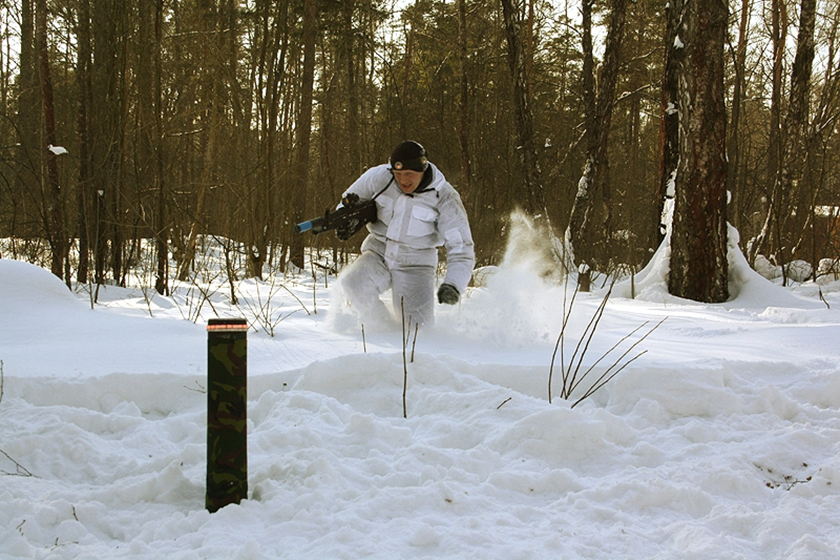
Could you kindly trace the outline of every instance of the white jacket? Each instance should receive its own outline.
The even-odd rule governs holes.
[[[369,234],[362,244],[362,251],[371,250],[381,255],[389,268],[404,268],[412,266],[437,266],[438,258],[437,247],[444,246],[446,250],[447,264],[444,282],[453,285],[463,294],[471,277],[475,262],[474,246],[467,215],[458,192],[448,183],[440,170],[430,163],[433,174],[432,182],[420,193],[404,194],[395,180],[391,183],[392,175],[388,164],[379,165],[366,171],[344,192],[357,194],[362,202],[369,200],[385,189],[376,199],[378,221],[367,224]]]

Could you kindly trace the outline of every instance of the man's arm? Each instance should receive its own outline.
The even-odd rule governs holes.
[[[443,283],[453,286],[460,295],[464,293],[471,277],[475,262],[474,245],[467,215],[459,194],[451,187],[441,193],[442,198],[439,208],[440,216],[438,226],[443,237],[447,255],[447,262],[446,273]]]

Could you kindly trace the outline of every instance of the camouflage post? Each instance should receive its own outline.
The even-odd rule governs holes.
[[[207,437],[206,509],[211,513],[231,503],[239,503],[243,499],[247,499],[247,432],[246,428],[247,410],[247,323],[245,319],[210,319],[207,326],[208,336]]]

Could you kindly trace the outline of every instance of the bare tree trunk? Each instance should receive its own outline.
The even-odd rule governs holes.
[[[274,192],[276,184],[276,153],[275,148],[280,95],[278,86],[284,74],[285,48],[280,49],[281,39],[285,45],[285,36],[280,27],[287,21],[286,12],[288,6],[286,2],[275,3],[263,1],[258,4],[260,23],[258,38],[254,46],[259,51],[255,55],[255,74],[260,133],[258,142],[261,165],[256,185],[248,191],[248,221],[246,229],[246,278],[262,278],[262,270],[268,255],[268,241],[274,233]],[[276,15],[272,10],[273,6],[277,8]]]
[[[669,292],[674,295],[702,302],[722,302],[728,298],[727,230],[726,215],[726,118],[723,77],[724,69],[723,57],[728,11],[725,0],[700,1],[686,0],[678,33],[683,45],[671,47],[686,49],[679,68],[680,84],[680,161],[677,174],[675,208],[671,241],[671,258],[669,280]]]
[[[163,0],[155,0],[154,35],[154,124],[155,138],[154,163],[156,170],[155,175],[157,195],[157,209],[154,228],[156,240],[157,266],[155,290],[162,295],[169,295],[169,290],[168,276],[169,272],[169,238],[170,232],[166,188],[166,182],[164,178],[163,139],[163,106],[162,83],[163,78],[162,61],[163,21]]]
[[[812,264],[814,271],[818,270],[819,259],[823,257],[837,257],[840,253],[840,247],[831,241],[837,239],[836,226],[838,222],[829,225],[829,220],[836,220],[836,212],[829,218],[815,219],[815,205],[824,195],[829,176],[834,175],[834,169],[827,159],[828,139],[834,132],[835,114],[831,108],[836,101],[836,97],[840,91],[840,75],[837,71],[836,55],[837,51],[838,29],[840,25],[840,5],[835,4],[832,13],[826,16],[828,21],[827,30],[823,32],[826,38],[821,48],[825,50],[825,58],[827,62],[822,68],[822,82],[813,113],[813,117],[808,136],[808,147],[805,168],[810,199]]]
[[[740,21],[738,29],[738,40],[734,60],[734,75],[733,92],[727,153],[729,158],[729,167],[727,179],[727,188],[731,195],[729,216],[731,222],[736,229],[741,228],[741,194],[738,187],[738,178],[740,174],[741,150],[739,139],[741,110],[746,83],[746,63],[749,17],[752,7],[752,0],[741,0],[741,6]]]
[[[771,254],[777,252],[780,264],[785,264],[779,223],[781,218],[781,173],[783,154],[781,131],[782,66],[787,33],[787,14],[784,0],[772,0],[771,11],[772,30],[771,30],[774,56],[771,97],[767,181],[771,186],[767,197],[768,201],[764,223],[749,252],[749,261],[754,262],[756,257],[761,251],[766,240],[775,232],[776,246],[771,250]],[[783,275],[786,267],[782,266]]]
[[[410,96],[411,87],[413,86],[412,78],[413,72],[415,33],[414,26],[407,22],[408,27],[406,30],[404,63],[402,84],[400,86],[400,92],[399,99],[402,106],[400,113],[400,137],[405,138],[410,125],[409,112],[407,109],[411,105]]]
[[[588,106],[591,115],[587,115],[588,130],[586,160],[571,213],[567,237],[571,245],[579,273],[579,286],[581,291],[589,291],[595,256],[593,238],[596,234],[604,246],[604,260],[609,259],[609,242],[611,235],[611,212],[610,203],[611,195],[607,146],[619,66],[619,56],[626,16],[626,0],[613,0],[599,88],[594,97],[594,103]],[[584,13],[588,13],[589,31],[584,24],[584,36],[589,38],[589,54],[585,57],[591,57],[591,0],[584,0]],[[599,208],[594,208],[597,200]],[[596,213],[598,222],[594,223]]]
[[[684,4],[683,0],[672,0],[667,6],[667,26],[665,40],[665,55],[664,74],[661,97],[660,146],[660,172],[659,195],[660,208],[657,246],[662,242],[671,226],[672,216],[668,213],[673,210],[672,202],[675,196],[675,183],[679,160],[679,119],[678,66],[685,49],[675,48],[675,43],[678,39],[677,31]]]
[[[311,138],[312,108],[314,81],[315,51],[317,5],[315,0],[305,0],[304,35],[304,59],[300,101],[300,111],[296,125],[297,129],[297,151],[295,181],[292,204],[292,213],[296,223],[304,220],[307,193],[309,189],[309,169]],[[296,266],[302,269],[304,265],[304,245],[302,236],[294,236],[290,248],[290,261]]]
[[[809,175],[804,172],[804,164],[808,155],[809,143],[806,138],[810,112],[809,107],[810,83],[815,53],[814,39],[816,6],[816,0],[802,0],[801,5],[796,54],[791,73],[791,87],[787,113],[784,120],[782,131],[782,158],[780,174],[780,184],[781,214],[787,218],[782,221],[782,232],[791,248],[791,258],[795,257],[796,249],[800,243],[800,234],[806,229],[805,224],[810,214],[807,210],[811,204],[807,182]]]
[[[138,35],[137,39],[139,54],[136,65],[137,102],[134,137],[136,146],[135,151],[135,182],[137,191],[156,188],[157,184],[155,157],[156,139],[155,112],[156,108],[154,83],[155,53],[155,0],[138,0]],[[147,223],[143,224],[154,231],[154,223]],[[139,204],[144,204],[145,200],[138,200]],[[155,215],[150,212],[148,216]]]
[[[204,126],[206,141],[204,148],[202,171],[200,175],[195,209],[183,252],[179,257],[177,278],[181,281],[186,281],[195,258],[197,237],[201,228],[206,228],[205,219],[205,208],[209,187],[216,180],[217,157],[220,131],[224,115],[223,102],[223,85],[226,81],[220,72],[219,56],[223,51],[222,34],[218,32],[220,27],[215,9],[215,2],[211,0],[202,0],[202,29],[204,36],[207,65],[204,69],[205,112],[206,116]]]
[[[349,143],[347,147],[349,152],[354,175],[361,174],[364,168],[364,163],[359,93],[359,86],[360,78],[356,72],[357,58],[354,47],[356,40],[356,30],[353,23],[353,17],[356,4],[355,0],[344,0],[343,4],[345,23],[344,36],[345,46],[344,51],[347,79],[347,121],[349,136]],[[410,63],[410,52],[407,59]],[[410,74],[406,68],[406,75]]]
[[[458,136],[460,148],[460,166],[461,176],[460,191],[463,198],[467,201],[471,187],[471,162],[469,144],[469,110],[468,77],[467,72],[468,58],[466,16],[466,0],[458,0],[459,59],[460,69],[459,84],[460,88]]]
[[[91,187],[96,193],[94,224],[95,241],[94,253],[95,279],[98,284],[104,283],[110,265],[115,282],[122,279],[123,228],[122,204],[123,156],[126,103],[124,66],[126,62],[124,28],[125,20],[123,3],[92,0],[90,4],[91,12],[91,58],[97,62],[90,66],[90,109],[88,116],[91,165]]]
[[[196,252],[197,237],[201,228],[206,226],[204,222],[205,207],[209,187],[214,178],[216,161],[219,129],[221,125],[219,111],[217,102],[209,110],[209,116],[206,124],[207,132],[207,141],[204,152],[204,157],[195,210],[183,254],[179,255],[178,270],[178,279],[185,282],[189,277],[189,273],[194,261]]]
[[[79,182],[77,196],[79,247],[79,264],[77,272],[77,281],[81,283],[89,280],[89,256],[92,234],[90,227],[91,202],[90,151],[88,125],[88,110],[90,102],[90,65],[91,59],[90,52],[90,9],[89,0],[80,0],[78,11],[78,54],[76,71],[78,92],[77,129],[79,140]]]
[[[69,287],[70,277],[65,279],[64,272],[65,259],[67,259],[69,246],[64,214],[62,193],[59,181],[57,155],[50,149],[57,146],[55,114],[52,83],[50,75],[50,66],[48,52],[47,25],[47,11],[46,0],[38,0],[36,7],[36,36],[40,65],[40,77],[42,98],[44,141],[42,145],[45,155],[46,174],[42,176],[44,196],[46,233],[51,248],[52,258],[51,271],[58,277],[66,280]]]
[[[34,9],[34,0],[22,0],[21,4],[19,72],[18,77],[18,112],[16,121],[17,137],[17,157],[14,190],[24,196],[14,196],[10,198],[15,208],[15,217],[20,215],[23,228],[14,228],[17,235],[28,238],[39,235],[34,226],[38,221],[34,214],[39,211],[30,209],[30,200],[36,200],[41,189],[40,172],[43,156],[39,135],[41,110],[38,56],[35,38]]]
[[[590,178],[595,171],[590,168],[596,163],[590,160],[590,149],[595,143],[597,117],[594,55],[592,35],[592,12],[594,0],[582,0],[582,10],[583,82],[584,118],[585,128],[584,141],[587,151],[584,170],[579,181],[574,204],[571,212],[567,235],[567,239],[573,252],[576,263],[591,260],[584,245],[584,236],[588,223],[592,206],[593,189]],[[579,282],[583,291],[589,291],[591,274],[589,270],[580,270]]]
[[[524,45],[522,23],[522,4],[517,0],[501,0],[502,4],[508,48],[508,58],[510,70],[513,77],[515,116],[516,121],[519,158],[524,178],[525,204],[525,211],[548,224],[545,199],[537,155],[537,146],[535,138],[528,83],[528,69],[527,51]]]

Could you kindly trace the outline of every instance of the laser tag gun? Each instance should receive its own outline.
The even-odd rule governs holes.
[[[324,216],[300,223],[295,226],[295,233],[310,231],[315,234],[334,229],[338,238],[343,241],[347,240],[366,224],[377,220],[377,211],[375,198],[365,202],[360,202],[357,194],[349,193],[342,200],[342,206],[335,211],[326,210]]]

